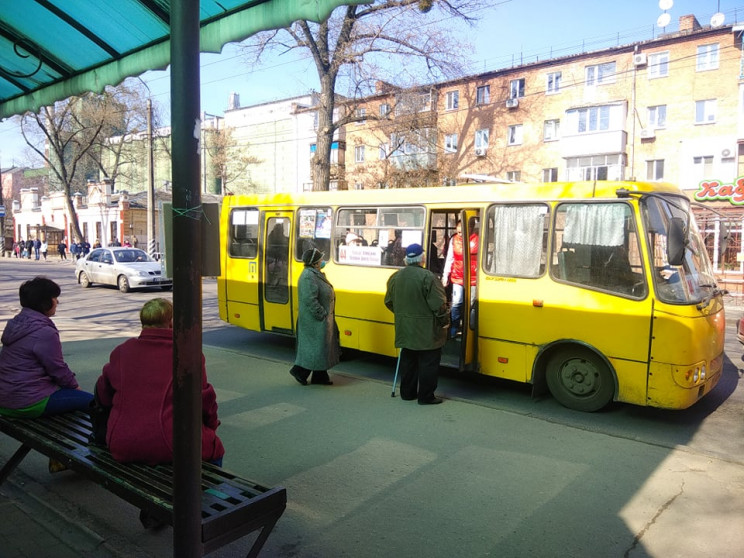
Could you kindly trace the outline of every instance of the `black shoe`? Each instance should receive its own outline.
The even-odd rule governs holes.
[[[401,394],[401,399],[407,401],[417,400],[417,396],[415,395],[412,397],[406,397],[402,395]]]
[[[334,383],[330,379],[328,375],[327,371],[314,371],[311,378],[310,383],[317,385],[331,385]]]
[[[307,383],[306,379],[302,377],[301,373],[294,366],[291,370],[290,368],[290,374],[294,377],[297,382],[304,386],[308,384]]]
[[[165,526],[165,523],[164,523],[153,516],[148,512],[144,510],[140,510],[139,519],[144,528],[149,530],[152,529],[158,529]]]
[[[443,399],[437,397],[433,397],[430,399],[422,401],[420,399],[418,402],[419,405],[434,405],[443,403]]]

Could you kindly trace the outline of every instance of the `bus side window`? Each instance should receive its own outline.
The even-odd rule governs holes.
[[[257,256],[258,218],[258,210],[248,209],[236,209],[232,211],[230,225],[230,240],[229,247],[230,257],[254,258]]]

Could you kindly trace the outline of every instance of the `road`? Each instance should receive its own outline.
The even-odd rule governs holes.
[[[227,448],[225,467],[264,483],[286,485],[290,502],[263,554],[280,557],[371,556],[740,556],[744,551],[744,398],[739,388],[741,349],[729,323],[723,379],[709,396],[688,410],[673,412],[616,404],[598,413],[580,413],[563,408],[551,398],[533,399],[528,386],[443,370],[438,392],[446,398],[444,406],[420,407],[389,397],[394,361],[362,353],[349,356],[332,372],[334,387],[298,386],[287,373],[293,354],[292,340],[242,330],[219,322],[214,279],[203,280],[204,346],[210,380],[217,390],[222,422],[220,433]],[[0,324],[18,311],[17,288],[21,281],[42,272],[63,286],[56,318],[67,359],[85,386],[93,384],[112,347],[139,331],[138,310],[146,299],[173,294],[154,289],[123,294],[109,287],[82,288],[75,284],[71,264],[0,260]],[[54,504],[73,508],[80,521],[122,549],[123,555],[160,556],[169,554],[171,530],[143,536],[136,523],[136,512],[98,488],[80,490],[81,479],[48,477],[42,461],[26,463],[24,472]],[[240,556],[241,543],[235,543],[215,556]],[[0,458],[6,459],[13,445],[0,441]],[[95,503],[102,498],[108,503],[104,511]]]

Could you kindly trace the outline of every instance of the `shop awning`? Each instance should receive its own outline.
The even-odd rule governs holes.
[[[56,101],[89,91],[100,92],[105,86],[118,84],[127,77],[139,75],[148,70],[164,69],[170,62],[170,12],[172,0],[11,0],[0,2],[0,118],[37,110]],[[365,3],[361,0],[200,0],[200,51],[205,52],[219,52],[226,43],[240,41],[262,30],[284,27],[299,19],[322,21],[336,6]]]

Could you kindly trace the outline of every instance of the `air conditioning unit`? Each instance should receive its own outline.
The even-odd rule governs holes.
[[[485,148],[475,148],[475,155],[478,157],[483,157],[486,155],[487,149]]]
[[[642,129],[640,132],[640,138],[643,139],[654,139],[655,137],[655,130],[650,128],[646,128],[648,129]]]
[[[721,157],[725,159],[731,157],[731,154],[733,152],[729,149],[723,149],[721,153]]]
[[[506,107],[509,108],[515,108],[519,106],[519,102],[518,98],[511,98],[506,100]]]
[[[646,53],[637,53],[633,55],[633,62],[634,66],[642,66],[647,64],[647,57]]]

